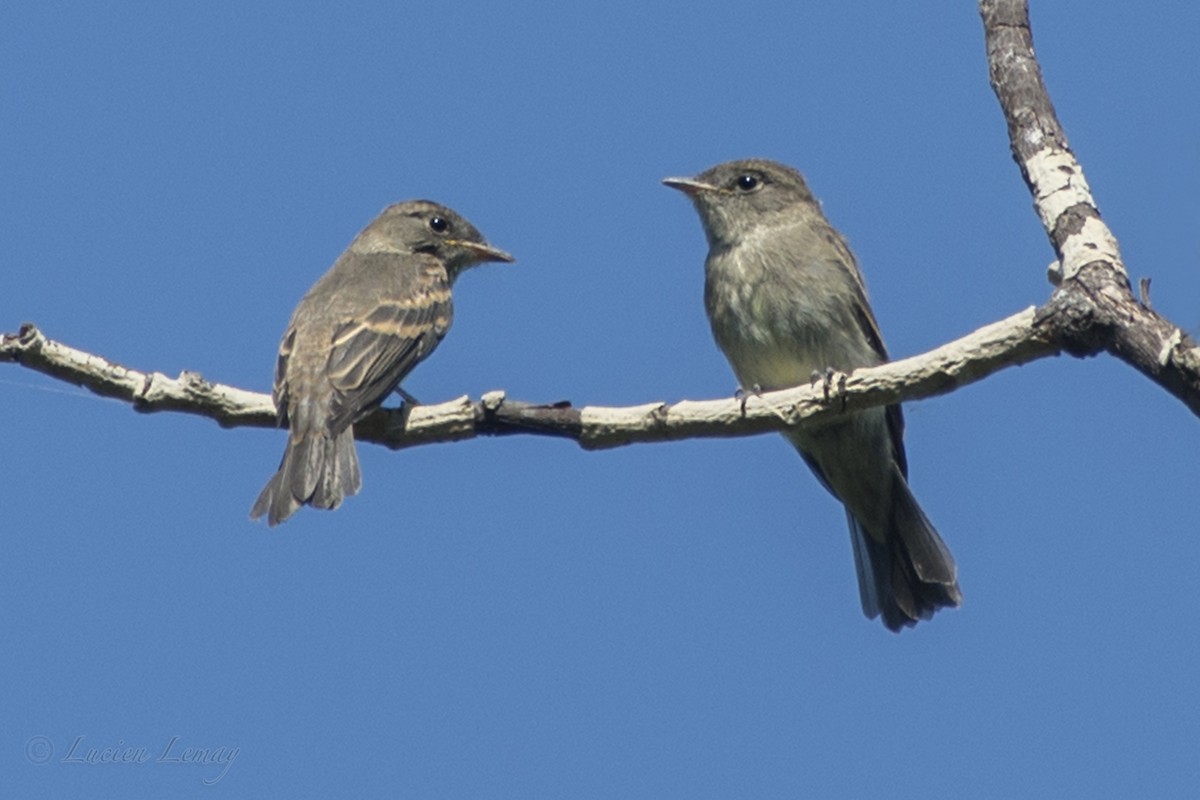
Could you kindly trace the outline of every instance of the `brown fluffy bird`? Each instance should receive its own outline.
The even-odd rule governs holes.
[[[380,405],[416,365],[431,354],[452,323],[451,286],[464,270],[487,261],[513,262],[513,256],[489,245],[477,229],[453,210],[428,200],[411,200],[389,206],[365,228],[300,301],[283,336],[276,365],[273,396],[280,425],[289,427],[289,438],[278,472],[269,480],[251,509],[252,519],[266,515],[269,526],[284,521],[302,505],[332,509],[361,488],[360,469],[353,438],[353,424]]]
[[[775,390],[803,384],[830,368],[846,372],[888,360],[858,266],[845,240],[830,224],[798,171],[773,161],[755,159],[722,163],[692,178],[667,178],[664,183],[687,194],[698,211],[710,247],[705,266],[705,303],[714,337],[745,389]],[[786,435],[824,486],[844,504],[849,524],[863,610],[868,617],[882,616],[885,626],[894,632],[931,616],[939,608],[961,604],[954,559],[908,487],[901,407],[895,405],[848,413],[828,424],[789,431]]]

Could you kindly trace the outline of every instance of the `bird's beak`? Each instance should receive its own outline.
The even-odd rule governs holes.
[[[512,255],[504,251],[486,244],[463,240],[458,240],[454,243],[471,251],[475,254],[478,260],[482,262],[487,261],[512,263],[516,261]]]
[[[715,186],[688,178],[670,177],[662,180],[663,184],[671,188],[681,191],[690,196],[695,197],[701,194],[718,190]]]

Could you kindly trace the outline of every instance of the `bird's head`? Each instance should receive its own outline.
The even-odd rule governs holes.
[[[792,168],[777,162],[763,159],[747,159],[727,162],[715,166],[692,178],[665,178],[663,183],[688,195],[697,209],[711,247],[731,245],[759,225],[771,224],[775,216],[786,213],[797,206],[815,207],[816,203],[801,174]]]

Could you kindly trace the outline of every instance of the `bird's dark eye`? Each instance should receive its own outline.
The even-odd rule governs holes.
[[[429,226],[435,233],[443,233],[449,228],[449,224],[447,220],[440,216],[434,216],[429,221]]]
[[[736,183],[738,189],[744,192],[749,192],[754,190],[760,186],[760,179],[754,175],[750,174],[743,174],[737,178]]]

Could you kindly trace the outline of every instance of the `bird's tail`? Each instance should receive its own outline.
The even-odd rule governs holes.
[[[353,437],[353,428],[348,428],[333,439],[322,433],[305,432],[298,439],[290,437],[279,470],[268,482],[256,500],[250,514],[252,519],[257,519],[266,514],[268,525],[273,526],[285,520],[304,504],[319,508],[336,509],[345,497],[356,494],[361,486],[361,474]]]
[[[956,565],[949,550],[917,502],[899,468],[893,468],[892,511],[887,516],[889,528],[881,538],[873,537],[848,510],[854,555],[864,613],[870,618],[882,615],[885,626],[894,632],[915,625],[917,621],[929,619],[939,608],[960,606],[962,598],[956,577]]]

